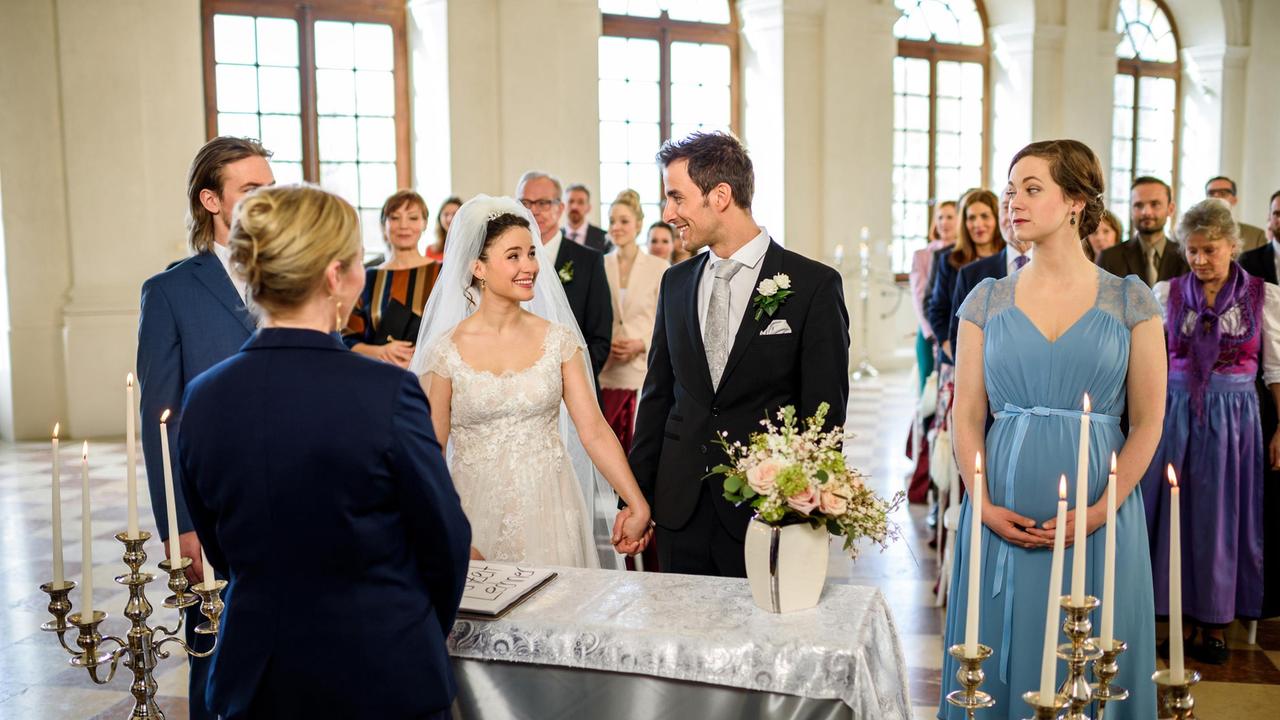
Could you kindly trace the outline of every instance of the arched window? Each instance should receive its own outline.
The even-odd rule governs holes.
[[[605,210],[620,190],[631,188],[639,192],[647,224],[660,218],[661,174],[654,157],[663,141],[699,130],[738,130],[737,22],[728,0],[599,0],[603,23],[599,46],[600,185],[598,206]]]
[[[1121,0],[1116,19],[1116,31],[1122,35],[1117,47],[1118,65],[1114,88],[1113,142],[1111,155],[1110,206],[1126,222],[1129,217],[1129,187],[1134,179],[1141,176],[1154,176],[1178,188],[1178,159],[1180,122],[1179,81],[1181,70],[1177,32],[1163,2],[1159,0]]]
[[[909,272],[912,252],[926,245],[932,207],[939,202],[958,199],[962,191],[983,185],[989,151],[987,72],[989,55],[984,10],[979,0],[894,0],[902,15],[893,28],[899,44],[894,66],[893,242],[890,256],[895,273]]]
[[[407,48],[404,0],[315,0],[305,3],[292,0],[203,0],[206,135],[232,135],[258,138],[274,154],[271,163],[277,182],[311,181],[347,199],[359,211],[365,248],[378,251],[385,249],[378,214],[383,203],[397,188],[410,186]]]

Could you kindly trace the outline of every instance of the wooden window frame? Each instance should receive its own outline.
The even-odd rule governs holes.
[[[963,62],[980,64],[983,69],[983,130],[981,179],[984,185],[989,180],[988,173],[990,164],[992,123],[991,102],[992,93],[991,60],[991,45],[987,33],[989,26],[987,14],[982,0],[974,0],[983,28],[983,45],[965,45],[939,42],[934,38],[927,41],[904,39],[898,39],[897,56],[929,60],[929,88],[928,177],[928,195],[931,210],[944,200],[936,197],[937,105],[937,62]],[[908,273],[895,273],[895,279],[899,282],[906,282],[910,278]],[[924,234],[928,237],[928,227]]]
[[[318,114],[316,99],[316,71],[314,47],[314,22],[326,21],[382,23],[391,26],[393,39],[393,70],[395,101],[394,117],[396,137],[396,171],[398,188],[412,185],[409,90],[406,4],[400,0],[202,0],[202,24],[206,136],[211,139],[217,136],[217,100],[213,18],[215,14],[226,14],[295,19],[298,25],[299,43],[300,114],[302,133],[302,166],[305,181],[319,183]]]
[[[672,42],[710,43],[728,45],[730,53],[730,101],[731,107],[730,128],[735,135],[741,136],[740,119],[740,100],[739,23],[734,3],[729,0],[721,0],[729,6],[730,22],[723,24],[672,20],[664,9],[658,18],[652,18],[602,13],[602,36],[657,40],[659,49],[659,125],[660,141],[664,142],[671,139],[671,74],[670,51]]]
[[[1144,78],[1172,78],[1175,83],[1174,89],[1175,97],[1172,156],[1170,186],[1171,194],[1175,199],[1178,193],[1180,172],[1183,103],[1182,84],[1181,40],[1174,17],[1163,0],[1153,0],[1168,22],[1174,39],[1176,60],[1172,63],[1143,60],[1136,58],[1130,59],[1118,58],[1116,75],[1131,75],[1134,79],[1133,85],[1131,131],[1130,137],[1129,180],[1130,184],[1137,178],[1138,166],[1139,111],[1140,81]],[[1115,101],[1113,96],[1113,113]]]

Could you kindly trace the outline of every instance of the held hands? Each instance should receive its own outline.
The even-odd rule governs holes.
[[[380,360],[407,369],[414,352],[414,346],[411,342],[399,340],[390,340],[384,345],[378,346],[374,356]]]
[[[635,508],[628,506],[620,510],[615,520],[612,535],[612,543],[616,551],[622,554],[633,555],[640,553],[646,548],[652,537],[653,533],[649,510],[647,506]]]

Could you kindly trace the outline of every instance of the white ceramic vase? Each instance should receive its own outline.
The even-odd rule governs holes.
[[[821,595],[826,579],[830,543],[829,534],[824,527],[815,528],[806,523],[781,526],[773,526],[753,518],[748,526],[744,546],[746,568],[749,584],[754,601],[762,609],[775,613],[791,612],[816,606]]]

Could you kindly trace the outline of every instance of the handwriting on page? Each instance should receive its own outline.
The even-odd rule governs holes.
[[[481,565],[472,562],[464,589],[463,597],[471,600],[498,601],[509,591],[517,591],[528,586],[531,579],[538,575],[537,571],[518,567]]]

